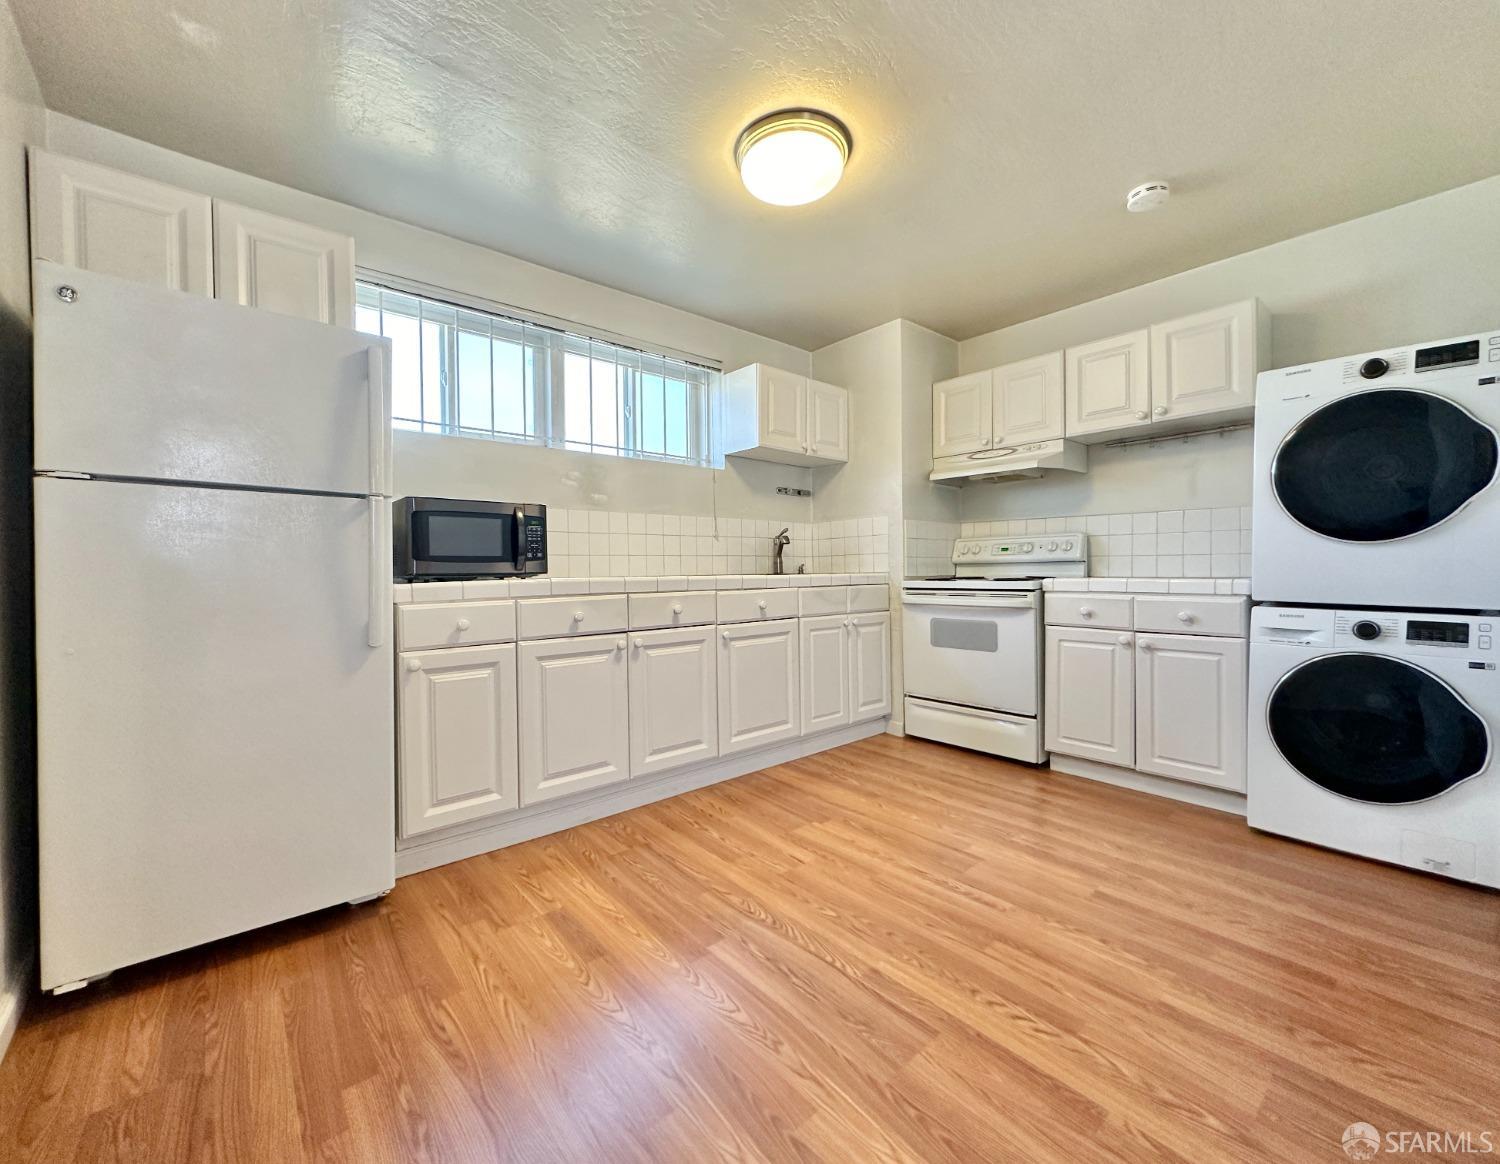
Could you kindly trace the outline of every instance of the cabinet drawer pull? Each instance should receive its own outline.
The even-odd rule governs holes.
[[[581,623],[585,617],[585,612],[581,611],[576,611],[572,617],[574,622],[577,622]]]
[[[456,626],[459,631],[465,631],[470,629],[471,623],[468,618],[459,618],[456,623]]]
[[[1079,616],[1086,619],[1092,618],[1095,613],[1094,608],[1083,606],[1078,609]]]
[[[1195,620],[1195,616],[1187,611],[1179,611],[1176,617],[1179,621],[1185,624],[1192,624]]]
[[[758,608],[763,611],[767,609],[768,605],[767,600],[762,599],[757,602]]]
[[[673,615],[681,615],[683,612],[683,606],[679,603],[674,603],[671,608]]]

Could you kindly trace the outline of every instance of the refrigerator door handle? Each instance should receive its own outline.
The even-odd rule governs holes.
[[[387,640],[393,601],[393,571],[388,535],[389,502],[380,495],[368,498],[370,543],[368,645],[373,648],[383,647]]]
[[[389,465],[391,457],[390,389],[384,340],[373,343],[367,350],[368,371],[369,481],[369,493],[384,495],[389,492]]]

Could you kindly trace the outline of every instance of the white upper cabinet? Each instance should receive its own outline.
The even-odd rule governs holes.
[[[806,466],[847,462],[848,458],[849,408],[848,393],[845,389],[763,364],[753,364],[726,374],[723,379],[725,410],[725,452],[729,455]]]
[[[249,306],[351,328],[354,321],[354,243],[351,237],[220,200],[214,201],[217,296]]]
[[[1150,423],[1149,332],[1142,330],[1066,349],[1066,431],[1070,438],[1125,429]]]
[[[629,695],[632,776],[651,775],[715,758],[718,754],[716,659],[712,625],[689,628],[657,630],[632,635],[629,671]]]
[[[1163,421],[1252,409],[1258,369],[1265,361],[1270,330],[1259,301],[1249,300],[1150,327],[1152,420]]]
[[[993,409],[993,381],[991,371],[986,370],[935,383],[933,387],[933,454],[935,458],[966,454],[990,447],[994,436]]]
[[[1236,791],[1245,790],[1247,645],[1244,639],[1174,634],[1136,635],[1136,767],[1142,771]]]
[[[799,682],[799,619],[779,620],[720,627],[718,683],[720,754],[727,755],[798,737],[800,731]]]
[[[623,633],[564,640],[545,640],[520,644],[518,652],[520,731],[520,781],[522,806],[626,780],[629,776],[630,754],[626,637]]]
[[[211,200],[205,196],[123,172],[34,149],[30,154],[31,231],[33,257],[100,273],[206,296],[214,295]]]
[[[398,661],[398,778],[401,837],[409,838],[518,807],[516,649],[512,644],[407,652]]]
[[[1064,432],[1064,353],[1055,352],[1012,363],[993,370],[993,445],[998,447],[1063,438]]]
[[[809,378],[807,382],[808,402],[807,410],[809,451],[815,456],[837,462],[847,462],[849,455],[848,422],[848,395],[845,389]]]

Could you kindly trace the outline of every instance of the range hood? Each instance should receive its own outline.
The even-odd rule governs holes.
[[[978,451],[964,455],[936,458],[929,477],[931,481],[956,484],[1014,479],[1037,478],[1050,469],[1084,473],[1087,469],[1087,446],[1063,438]]]

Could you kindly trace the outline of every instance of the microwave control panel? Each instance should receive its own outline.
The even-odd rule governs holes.
[[[544,561],[546,557],[546,540],[544,519],[527,516],[524,520],[524,558],[529,561]]]

